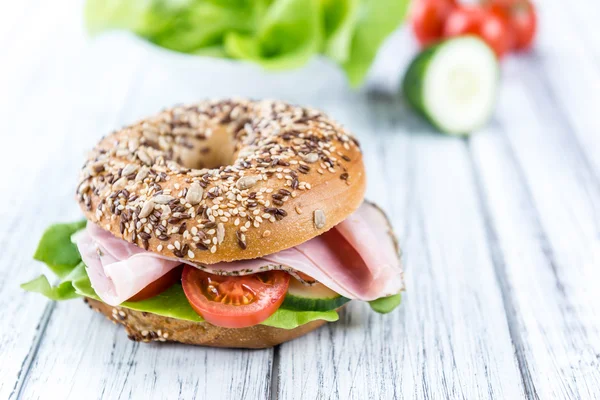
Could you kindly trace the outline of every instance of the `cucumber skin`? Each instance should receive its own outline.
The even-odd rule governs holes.
[[[351,300],[342,296],[330,299],[313,299],[295,296],[288,293],[285,298],[281,306],[281,308],[298,311],[328,311],[337,309]]]
[[[427,112],[424,104],[423,95],[423,87],[424,77],[427,72],[432,57],[438,49],[445,42],[441,42],[427,48],[418,54],[409,65],[402,82],[402,90],[404,95],[410,106],[418,112],[430,122],[433,126],[442,131],[444,131],[431,117]]]

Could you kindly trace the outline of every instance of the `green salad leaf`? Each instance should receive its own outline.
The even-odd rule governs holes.
[[[204,319],[193,310],[186,297],[180,284],[174,284],[171,288],[152,298],[136,302],[125,302],[119,306],[139,311],[148,312],[167,317],[196,322],[204,321]],[[280,308],[277,311],[261,324],[278,328],[287,329],[292,329],[304,324],[320,319],[328,321],[337,321],[339,317],[336,311],[294,311]],[[99,300],[88,279],[73,282],[74,287],[79,295]]]
[[[341,66],[347,74],[350,83],[355,86],[363,81],[378,49],[389,34],[400,25],[405,16],[409,0],[126,0],[86,0],[85,17],[88,30],[93,34],[112,29],[128,30],[162,47],[180,52],[218,57],[226,57],[254,62],[267,69],[287,69],[300,67],[317,54],[322,54]]]
[[[203,318],[194,311],[187,300],[180,284],[175,284],[168,289],[152,298],[136,302],[124,302],[119,306],[135,310],[148,312],[167,317],[197,322],[204,321]],[[91,285],[90,279],[86,276],[87,279],[83,279],[73,283],[73,285],[78,295],[87,297],[101,301]]]
[[[56,275],[60,278],[64,278],[67,275],[81,262],[81,258],[75,244],[71,242],[71,236],[76,232],[84,228],[86,224],[86,220],[71,223],[51,225],[43,234],[34,255],[34,259],[45,263],[51,270]]]
[[[89,279],[86,273],[84,264],[81,262],[55,286],[51,286],[46,276],[42,275],[20,286],[27,291],[39,293],[55,301],[67,300],[79,297],[79,295],[74,286],[76,281],[80,279]]]
[[[400,305],[401,301],[401,294],[400,293],[386,297],[383,297],[369,302],[370,307],[375,311],[379,313],[385,314],[390,312]]]
[[[35,258],[46,263],[51,270],[60,278],[59,283],[53,287],[45,276],[41,276],[21,285],[24,290],[39,293],[53,300],[67,300],[83,296],[100,300],[93,288],[76,246],[71,241],[72,235],[85,227],[86,221],[53,225],[46,230],[41,239]],[[194,311],[190,305],[180,284],[175,284],[160,294],[149,299],[136,302],[125,302],[119,306],[135,310],[147,312],[167,317],[197,322],[202,322],[203,318]],[[338,317],[337,311],[294,311],[280,308],[262,324],[283,329],[292,329],[315,320],[337,321]]]
[[[357,85],[361,83],[365,77],[376,55],[379,48],[387,36],[393,32],[400,24],[404,19],[408,9],[408,0],[372,0],[370,1],[362,1],[360,7],[360,15],[356,25],[348,59],[342,65],[352,86]]]
[[[266,320],[260,324],[285,329],[292,329],[307,323],[317,320],[324,320],[330,322],[336,321],[340,318],[338,314],[335,310],[327,311],[299,311],[284,309],[280,308]]]
[[[47,278],[43,275],[21,285],[24,290],[39,293],[53,300],[67,300],[83,296],[100,300],[93,288],[76,246],[71,242],[71,236],[86,226],[86,220],[72,223],[52,225],[46,230],[41,239],[35,254],[35,259],[46,263],[60,280],[56,286],[51,286]],[[120,305],[122,307],[178,319],[199,322],[203,321],[202,317],[193,310],[186,297],[181,285],[177,283],[162,293],[149,299],[136,302],[126,302]],[[335,310],[327,311],[299,311],[280,308],[261,324],[284,329],[291,329],[316,320],[337,321],[339,317]],[[372,309],[381,313],[390,312],[400,304],[401,296],[398,294],[369,302]]]
[[[325,38],[323,53],[339,64],[348,60],[350,54],[352,39],[359,13],[360,0],[322,0]]]
[[[233,31],[228,33],[225,38],[225,51],[232,57],[255,62],[268,69],[285,69],[294,68],[305,63],[321,49],[323,39],[321,27],[321,6],[319,0],[277,0],[272,3],[253,32],[241,33]]]

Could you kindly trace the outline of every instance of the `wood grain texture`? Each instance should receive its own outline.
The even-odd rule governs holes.
[[[348,109],[345,117],[361,129],[370,128],[371,135],[363,140],[366,154],[376,155],[366,160],[373,169],[369,176],[374,198],[388,204],[392,219],[403,245],[408,287],[402,311],[383,316],[372,314],[365,305],[355,304],[338,324],[330,325],[319,333],[281,346],[280,359],[293,359],[293,364],[280,362],[279,389],[281,398],[302,398],[307,382],[318,390],[316,397],[327,397],[331,393],[340,398],[522,398],[524,393],[501,299],[487,245],[482,218],[478,208],[464,141],[447,138],[442,140],[407,115],[394,117],[402,105],[385,100],[371,99]],[[306,348],[319,350],[309,356],[298,357]],[[363,121],[356,117],[358,108],[362,109]],[[406,132],[407,123],[412,133]]]
[[[385,46],[363,91],[350,91],[340,71],[325,61],[315,60],[300,70],[269,74],[252,65],[197,58],[160,50],[121,32],[87,41],[80,25],[81,1],[44,2],[30,0],[0,16],[0,46],[10,63],[0,63],[0,118],[5,121],[0,168],[11,172],[0,181],[0,244],[0,308],[7,324],[0,334],[0,398],[114,398],[345,398],[366,399],[409,398],[590,399],[600,397],[600,298],[595,287],[600,279],[600,131],[597,106],[600,100],[600,49],[593,28],[600,5],[580,1],[565,10],[561,0],[539,3],[541,32],[535,52],[504,61],[502,88],[494,122],[468,141],[439,135],[411,113],[396,95],[399,75],[416,47],[407,31],[399,31]],[[362,141],[369,182],[367,197],[380,203],[390,216],[403,248],[408,290],[400,309],[386,316],[373,313],[366,304],[353,303],[342,313],[340,321],[271,350],[244,351],[133,343],[121,331],[78,301],[55,304],[35,295],[23,293],[17,285],[36,276],[43,268],[30,259],[42,230],[53,221],[76,219],[80,215],[72,198],[75,176],[85,153],[101,135],[169,105],[209,97],[237,96],[278,98],[323,109],[354,131]],[[21,147],[27,144],[27,155],[10,150]]]
[[[600,199],[593,173],[579,152],[577,144],[565,139],[561,114],[552,113],[547,102],[522,90],[528,75],[505,81],[505,89],[500,102],[498,123],[473,140],[474,171],[480,171],[485,201],[489,208],[490,227],[497,249],[496,260],[507,298],[513,309],[514,330],[519,336],[519,355],[523,372],[530,376],[529,393],[540,398],[592,398],[598,394],[599,382],[597,353],[600,329],[599,300],[595,288],[599,275],[597,207]],[[511,104],[516,95],[521,99],[519,109]]]
[[[555,117],[565,138],[569,143],[569,149],[579,147],[579,157],[593,168],[596,181],[600,183],[600,136],[598,132],[598,109],[597,105],[600,101],[600,36],[597,32],[597,19],[591,19],[599,15],[600,9],[597,3],[591,1],[589,7],[565,7],[561,1],[551,0],[545,6],[540,23],[547,32],[552,28],[552,34],[540,35],[538,48],[534,54],[535,62],[518,65],[519,71],[523,71],[522,82],[530,93],[536,94],[537,99],[545,101],[544,111]]]

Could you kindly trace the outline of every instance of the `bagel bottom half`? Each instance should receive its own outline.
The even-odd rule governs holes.
[[[218,327],[206,322],[192,322],[124,308],[110,306],[100,301],[89,298],[84,299],[92,309],[101,313],[114,322],[123,325],[130,339],[136,341],[151,342],[149,341],[173,342],[214,347],[241,348],[268,348],[292,340],[324,325],[326,321],[322,320],[313,321],[290,330],[260,325],[237,329]]]

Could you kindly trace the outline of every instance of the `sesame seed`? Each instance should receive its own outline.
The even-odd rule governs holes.
[[[311,184],[297,179],[302,174],[309,174],[313,168],[321,175],[327,170],[336,174],[348,184],[350,176],[340,162],[349,162],[359,144],[345,130],[322,114],[283,103],[266,101],[256,102],[235,100],[230,102],[214,101],[200,103],[191,107],[177,106],[107,137],[91,154],[78,185],[79,200],[84,210],[92,211],[89,218],[110,230],[118,229],[124,238],[148,249],[150,238],[154,237],[163,242],[155,248],[161,252],[165,247],[184,256],[189,252],[189,244],[212,247],[215,233],[220,244],[218,223],[226,230],[231,222],[241,233],[258,228],[267,221],[274,223],[287,215],[284,209],[287,201],[301,194],[298,190],[311,190]],[[216,169],[189,169],[180,163],[188,157],[181,154],[182,149],[195,149],[195,140],[202,140],[212,136],[214,127],[203,122],[230,123],[235,135],[238,158],[234,164]],[[203,154],[213,150],[206,145],[198,150]],[[269,185],[257,185],[261,181],[268,181]],[[209,238],[203,230],[213,231]],[[298,214],[303,211],[295,207]],[[223,242],[232,238],[230,234]]]

